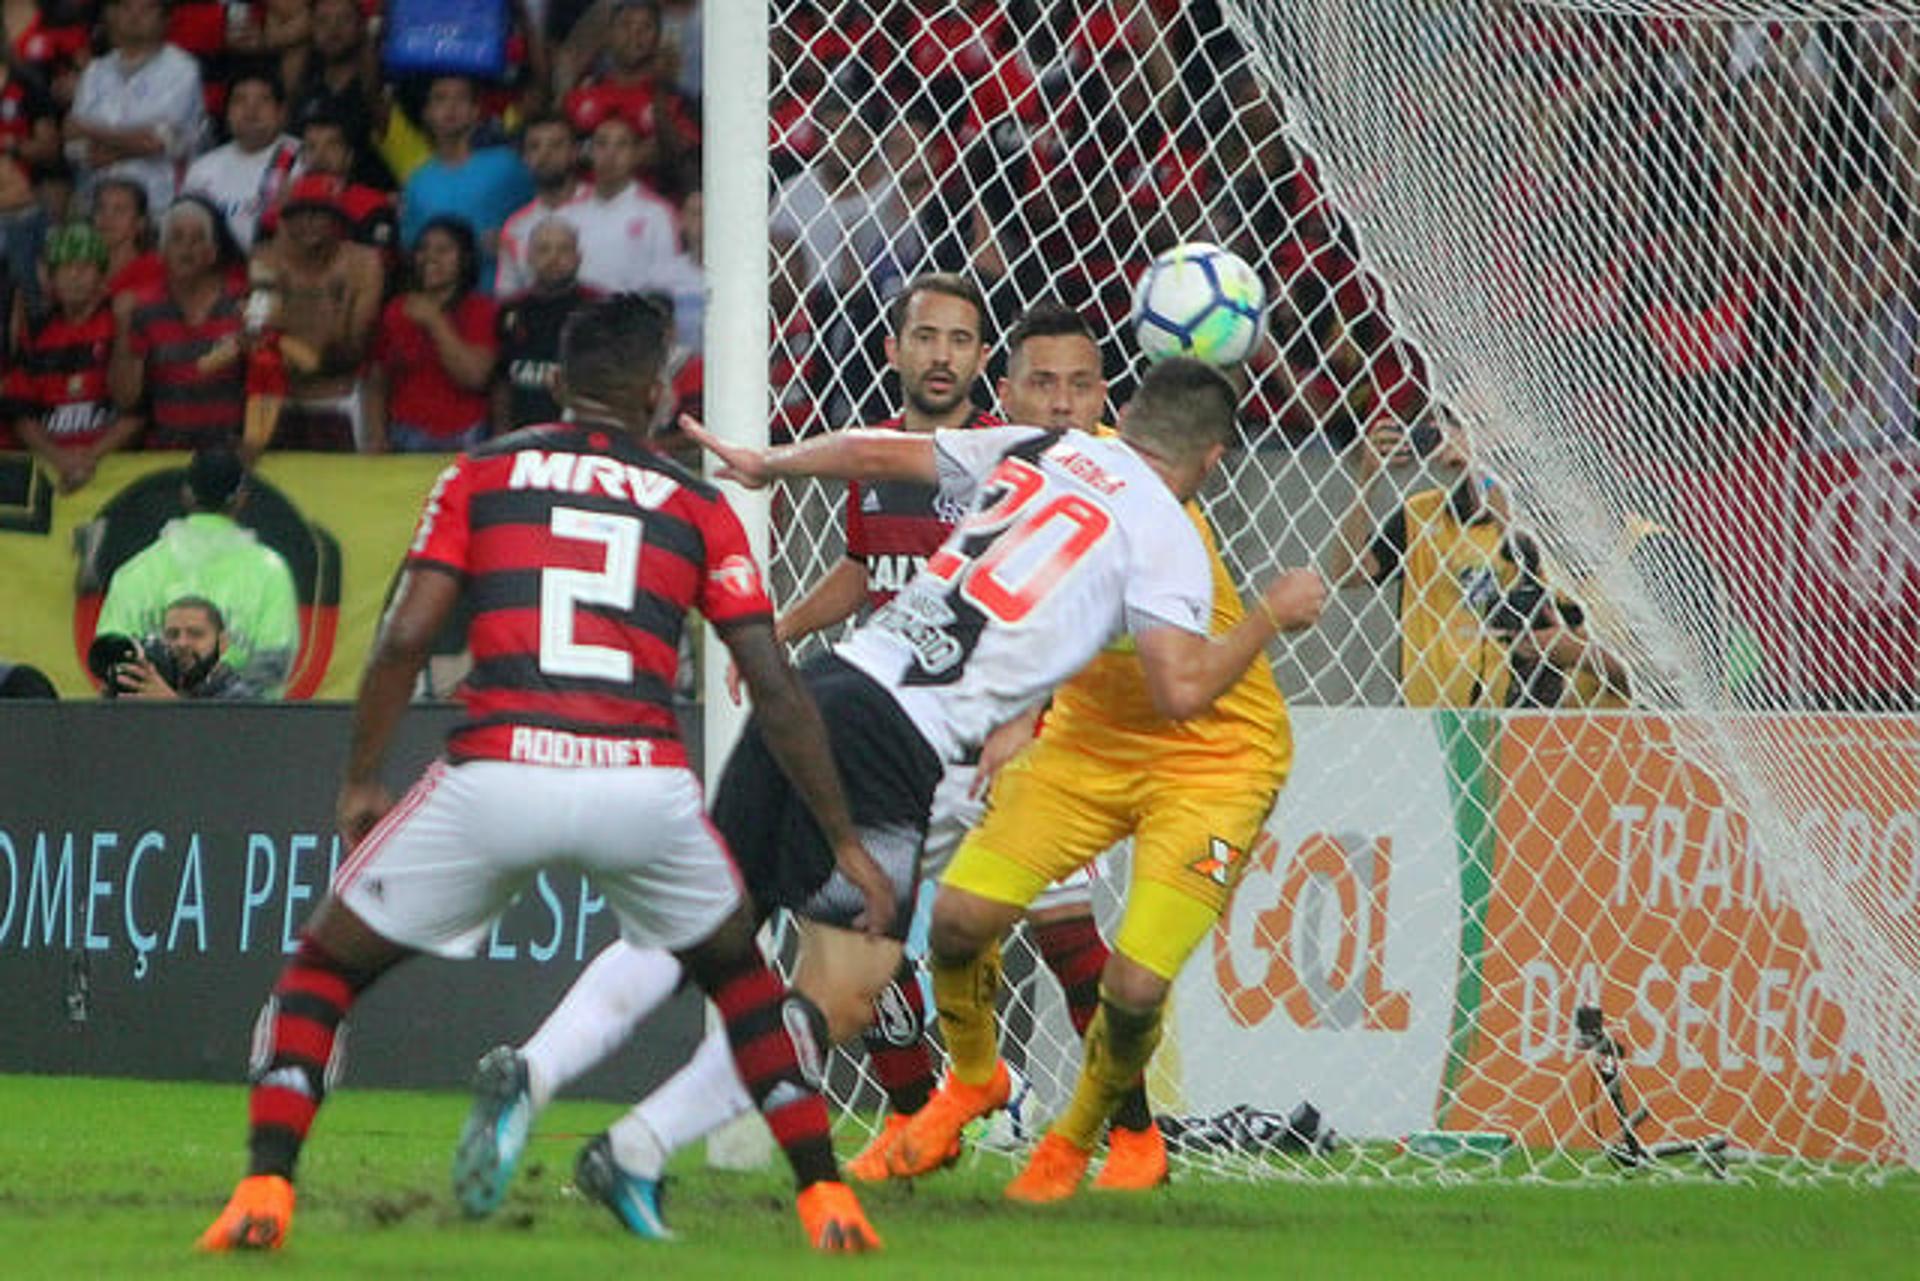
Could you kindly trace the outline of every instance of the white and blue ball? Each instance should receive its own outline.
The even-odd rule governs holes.
[[[1133,326],[1138,345],[1150,362],[1183,355],[1220,367],[1236,366],[1250,355],[1262,331],[1266,292],[1257,272],[1236,254],[1209,243],[1193,242],[1177,245],[1156,257],[1136,286],[1133,303]]]

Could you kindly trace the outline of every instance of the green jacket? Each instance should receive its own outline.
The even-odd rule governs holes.
[[[222,611],[228,636],[224,659],[242,678],[278,697],[292,672],[300,641],[298,607],[292,574],[283,558],[227,515],[194,513],[167,523],[154,543],[118,567],[109,584],[96,631],[142,637],[160,632],[167,606],[182,596],[201,596],[213,602]]]

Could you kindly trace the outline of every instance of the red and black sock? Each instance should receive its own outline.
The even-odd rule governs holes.
[[[1100,1005],[1100,980],[1110,952],[1090,914],[1057,919],[1032,927],[1033,939],[1044,961],[1061,984],[1075,1032],[1083,1037]],[[1141,1131],[1153,1124],[1143,1078],[1122,1097],[1110,1123],[1124,1129]]]
[[[1100,979],[1110,953],[1092,917],[1088,914],[1050,921],[1032,927],[1033,940],[1045,963],[1061,984],[1075,1032],[1083,1037],[1099,1007]]]
[[[886,1093],[893,1112],[907,1116],[917,1112],[927,1103],[934,1085],[934,1062],[926,1040],[926,1004],[916,965],[904,957],[893,979],[874,1000],[872,1023],[863,1036],[874,1075]]]
[[[803,1190],[817,1182],[838,1181],[839,1174],[831,1144],[829,1111],[816,1085],[823,1073],[827,1026],[824,1014],[801,994],[790,992],[756,954],[748,964],[718,982],[710,994],[722,1017],[739,1074],[792,1167],[798,1187]]]
[[[285,966],[256,1027],[249,1103],[251,1175],[273,1174],[291,1178],[307,1133],[332,1081],[338,1030],[357,997],[376,976],[342,965],[311,940],[302,937],[297,951]]]

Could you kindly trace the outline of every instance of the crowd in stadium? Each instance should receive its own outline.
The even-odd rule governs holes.
[[[73,487],[113,448],[181,448],[245,430],[281,449],[450,450],[545,414],[558,324],[585,291],[654,291],[676,309],[678,401],[698,403],[702,312],[701,26],[698,0],[514,0],[476,76],[446,76],[397,37],[432,16],[433,0],[246,0],[15,0],[4,7],[9,52],[0,91],[0,213],[11,434]],[[966,270],[984,284],[998,326],[1043,297],[1084,311],[1100,333],[1122,332],[1132,285],[1150,252],[1202,235],[1256,263],[1274,295],[1274,340],[1256,353],[1242,425],[1255,440],[1351,442],[1383,415],[1410,423],[1426,405],[1425,369],[1387,322],[1384,296],[1253,73],[1246,51],[1214,1],[1106,0],[1096,4],[785,0],[771,31],[776,435],[800,434],[888,412],[880,316],[886,299],[916,271]],[[1703,277],[1670,272],[1677,291],[1638,299],[1622,280],[1584,281],[1579,296],[1637,306],[1648,351],[1679,377],[1778,365],[1781,319],[1741,263]],[[1819,34],[1754,32],[1721,51],[1675,50],[1676,61],[1726,60],[1730,76],[1792,62],[1808,102],[1763,110],[1755,128],[1875,111],[1872,82],[1897,71],[1899,50],[1832,50]],[[1649,137],[1640,153],[1668,157],[1672,171],[1645,178],[1694,209],[1726,208],[1727,218],[1673,221],[1629,257],[1659,266],[1661,248],[1728,229],[1756,253],[1804,220],[1761,209],[1768,192],[1716,191],[1713,157]],[[1552,78],[1577,51],[1547,26],[1517,28],[1496,55]],[[1851,225],[1904,209],[1903,193],[1880,183],[1843,199]],[[1858,322],[1900,341],[1912,327],[1913,289]],[[1579,168],[1582,102],[1570,101],[1565,161]],[[1873,398],[1912,420],[1912,390],[1872,386]]]
[[[591,292],[650,291],[676,310],[678,401],[698,404],[703,299],[699,4],[604,0],[508,5],[496,73],[409,72],[398,34],[432,8],[364,0],[32,0],[5,6],[9,55],[0,86],[0,196],[8,408],[0,445],[34,450],[68,490],[87,483],[99,458],[117,449],[183,449],[227,438],[280,449],[452,450],[554,411],[547,391],[560,322]],[[1117,323],[1147,248],[1166,247],[1205,209],[1223,239],[1297,289],[1303,325],[1247,411],[1298,439],[1322,427],[1346,439],[1379,401],[1417,388],[1320,197],[1245,68],[1221,79],[1214,70],[1243,60],[1215,5],[785,4],[773,34],[776,382],[786,435],[882,413],[881,305],[915,271],[965,267],[983,278],[1000,322],[1043,294]]]

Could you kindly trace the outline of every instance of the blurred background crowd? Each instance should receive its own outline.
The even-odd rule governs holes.
[[[112,448],[179,448],[246,433],[255,448],[451,450],[548,414],[554,342],[568,309],[593,291],[650,290],[676,309],[678,400],[698,405],[702,314],[701,17],[697,0],[173,0],[7,0],[0,105],[0,238],[7,325],[7,431],[73,486]],[[1154,252],[1188,238],[1220,242],[1259,267],[1273,298],[1271,336],[1254,356],[1244,421],[1250,443],[1351,442],[1382,416],[1412,423],[1426,406],[1426,370],[1388,321],[1383,290],[1369,274],[1216,0],[779,0],[771,29],[773,318],[778,436],[886,416],[895,399],[881,352],[883,303],[915,272],[962,269],[982,281],[999,325],[1041,297],[1082,310],[1100,333],[1123,334],[1133,280]],[[1710,396],[1708,434],[1787,405],[1806,433],[1845,443],[1913,440],[1920,333],[1908,222],[1916,181],[1912,26],[1665,25],[1627,18],[1559,22],[1517,5],[1494,57],[1547,86],[1536,187],[1512,196],[1556,211],[1591,207],[1597,250],[1569,262],[1561,304],[1567,337],[1606,324],[1630,335],[1651,379]],[[474,29],[451,59],[410,39],[445,7]],[[1487,245],[1491,276],[1528,246]],[[1107,355],[1124,397],[1128,352]]]

